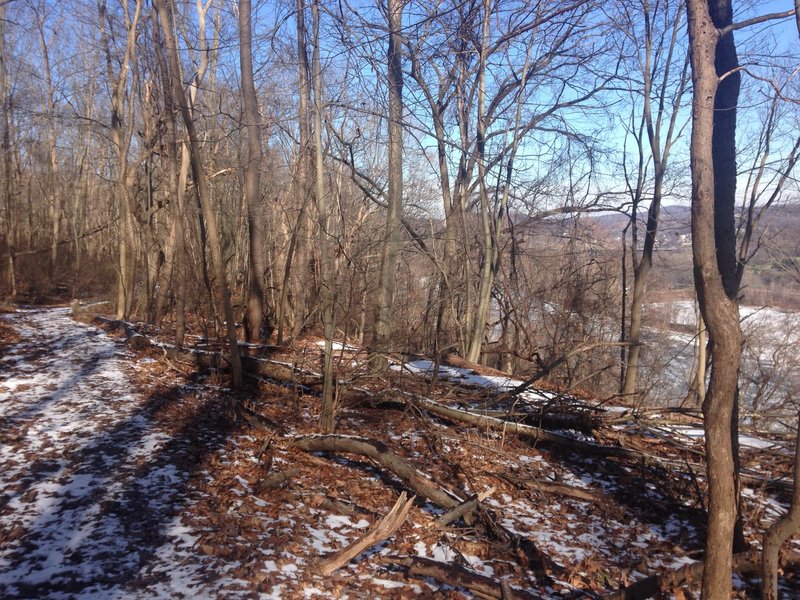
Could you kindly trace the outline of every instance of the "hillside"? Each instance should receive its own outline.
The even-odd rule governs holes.
[[[318,345],[311,340],[290,350],[251,348],[251,359],[259,366],[243,394],[230,394],[217,385],[218,374],[193,364],[209,360],[207,343],[176,359],[167,359],[157,331],[140,328],[147,338],[111,338],[97,328],[70,321],[67,309],[36,309],[6,316],[0,400],[6,408],[2,422],[2,539],[0,589],[4,598],[110,595],[155,598],[244,595],[248,597],[505,598],[571,598],[612,594],[628,585],[640,595],[661,585],[692,595],[702,557],[703,521],[702,433],[696,415],[641,412],[566,395],[555,389],[518,389],[519,382],[484,369],[442,365],[433,384],[434,363],[420,359],[396,363],[389,376],[367,377],[358,348],[339,345],[340,414],[335,435],[319,435],[313,426],[319,407]],[[742,435],[748,540],[756,547],[762,530],[785,510],[788,489],[782,477],[791,462],[788,439]],[[745,598],[756,582],[743,562],[736,594]],[[337,561],[336,554],[364,537],[371,543]],[[404,515],[389,528],[377,528],[393,506]],[[781,584],[786,595],[800,591],[791,569]],[[791,563],[800,553],[800,540],[793,541],[788,556]],[[416,500],[402,506],[402,492]]]

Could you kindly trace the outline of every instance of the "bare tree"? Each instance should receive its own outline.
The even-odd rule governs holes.
[[[245,168],[245,191],[249,240],[249,284],[245,323],[245,331],[250,342],[262,339],[264,325],[264,303],[265,299],[264,278],[266,268],[264,258],[265,239],[263,227],[263,219],[260,214],[260,173],[262,156],[259,112],[253,74],[252,47],[251,0],[239,0],[239,19],[241,84],[247,133],[248,156]]]
[[[642,313],[647,279],[652,266],[668,163],[674,140],[679,134],[678,123],[684,92],[688,78],[688,52],[675,64],[675,54],[679,52],[678,41],[682,27],[683,1],[653,5],[647,0],[643,0],[635,16],[623,10],[628,19],[623,26],[637,49],[638,77],[642,77],[641,100],[641,122],[633,131],[638,151],[638,164],[633,185],[628,184],[631,195],[631,254],[633,265],[633,289],[631,295],[629,332],[627,338],[629,345],[622,394],[632,396],[636,391],[641,342]],[[652,196],[648,207],[643,247],[639,254],[638,218],[640,205],[645,198],[645,183],[647,167],[651,162],[653,171]],[[639,39],[637,22],[641,18],[644,22],[643,39]],[[646,153],[650,160],[644,160]]]
[[[404,0],[388,0],[387,8],[388,30],[387,73],[389,101],[388,132],[388,175],[387,212],[376,301],[376,313],[371,348],[371,368],[375,371],[384,371],[388,366],[388,354],[393,321],[392,317],[398,249],[400,240],[403,203],[403,154],[402,137],[403,103],[402,41],[401,37],[402,17]]]
[[[5,227],[4,233],[7,257],[7,278],[10,300],[14,300],[17,294],[15,249],[16,245],[16,228],[13,221],[17,218],[15,205],[16,187],[16,181],[14,165],[14,155],[11,147],[12,141],[12,119],[11,112],[12,94],[9,88],[8,50],[6,44],[6,16],[7,4],[3,3],[0,7],[0,102],[2,102],[2,150],[4,191]]]
[[[173,97],[178,101],[189,142],[189,156],[192,174],[207,230],[214,271],[222,300],[230,356],[233,386],[237,388],[241,387],[243,382],[241,361],[232,307],[215,212],[212,207],[208,189],[207,176],[203,168],[202,150],[195,130],[194,123],[180,77],[180,59],[173,30],[173,7],[164,0],[160,0],[157,6],[161,26],[170,59]]]
[[[319,426],[324,432],[332,432],[335,426],[335,400],[333,374],[333,337],[335,329],[334,316],[334,276],[332,267],[331,244],[326,193],[322,140],[322,118],[323,102],[319,28],[320,24],[319,0],[313,0],[311,7],[313,23],[312,25],[314,46],[312,61],[312,82],[314,94],[313,121],[313,135],[315,150],[315,192],[318,215],[319,239],[319,251],[321,272],[320,283],[320,310],[324,337],[323,364],[323,390]]]
[[[165,258],[166,268],[162,271],[164,275],[158,290],[154,310],[154,323],[160,324],[171,287],[173,288],[176,306],[175,345],[178,350],[183,346],[186,326],[186,298],[187,262],[184,226],[185,212],[185,190],[180,188],[179,183],[185,183],[180,175],[178,156],[179,144],[177,138],[177,111],[173,94],[172,79],[163,36],[161,32],[157,11],[152,11],[152,22],[155,50],[161,81],[164,109],[165,135],[164,169],[167,180],[166,189],[172,200],[170,204],[172,221],[170,234],[166,245]]]
[[[711,5],[707,0],[687,0],[687,9],[693,86],[691,151],[692,187],[692,246],[698,302],[712,342],[712,366],[710,383],[703,405],[709,499],[705,565],[702,587],[704,599],[728,599],[731,591],[732,543],[737,510],[734,482],[734,453],[731,430],[741,353],[742,337],[737,299],[729,293],[730,277],[735,275],[735,245],[718,245],[726,216],[732,213],[733,189],[725,199],[717,190],[726,172],[735,172],[734,156],[720,156],[720,138],[735,135],[735,107],[738,94],[738,80],[721,92],[717,63],[727,73],[736,57],[732,33],[721,38],[718,30],[731,22],[732,14],[730,0],[718,0]],[[721,122],[715,119],[724,104],[734,113]]]
[[[306,277],[308,222],[308,205],[311,197],[310,180],[312,158],[311,153],[310,99],[311,91],[311,77],[306,40],[305,9],[305,0],[297,0],[295,16],[297,44],[296,48],[298,87],[297,114],[298,128],[298,148],[293,181],[295,199],[299,206],[298,214],[292,225],[286,254],[280,295],[277,308],[277,344],[283,343],[285,329],[290,329],[292,335],[296,334],[306,318],[307,304],[307,284],[302,280]]]
[[[117,173],[116,186],[120,216],[119,252],[118,256],[117,317],[121,319],[129,318],[132,307],[135,272],[135,236],[132,191],[135,178],[135,167],[129,163],[129,153],[134,132],[134,103],[127,93],[129,77],[138,78],[138,70],[135,64],[139,20],[143,4],[142,0],[137,0],[131,15],[127,1],[123,3],[123,22],[126,34],[125,44],[120,58],[116,62],[112,57],[109,29],[112,25],[105,1],[98,2],[98,12],[101,43],[105,56],[107,75],[111,91],[111,116],[110,125],[111,139],[117,154]],[[129,84],[134,88],[136,81]],[[114,69],[114,62],[119,66]]]
[[[47,6],[40,6],[31,2],[30,6],[34,15],[42,56],[42,63],[44,70],[44,75],[46,98],[46,106],[45,110],[47,119],[49,161],[48,162],[48,179],[47,188],[51,226],[51,234],[49,260],[48,266],[51,280],[55,273],[56,263],[58,253],[58,244],[61,234],[61,199],[58,181],[57,133],[56,129],[55,116],[56,111],[52,70],[51,65],[50,48],[45,29],[48,12]]]

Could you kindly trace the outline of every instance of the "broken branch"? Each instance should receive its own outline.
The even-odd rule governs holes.
[[[327,577],[354,558],[364,550],[390,537],[402,526],[416,497],[407,498],[403,491],[394,506],[380,522],[367,533],[345,548],[328,557],[321,560],[315,565],[315,569],[322,575]]]

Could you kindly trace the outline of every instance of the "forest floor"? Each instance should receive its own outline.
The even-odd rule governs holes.
[[[0,598],[598,598],[650,576],[690,570],[702,556],[704,513],[703,449],[698,419],[694,415],[632,410],[542,388],[499,401],[498,395],[518,384],[491,370],[400,358],[386,377],[367,376],[359,349],[338,345],[340,376],[337,438],[317,436],[319,345],[312,339],[288,349],[250,348],[275,373],[249,377],[246,389],[234,395],[226,389],[224,374],[169,355],[157,332],[140,327],[156,343],[135,351],[122,337],[71,319],[69,308],[36,308],[0,315]],[[742,461],[748,475],[743,493],[748,541],[756,549],[764,529],[787,509],[792,456],[790,439],[756,434],[742,437]],[[319,575],[321,559],[371,531],[396,502],[400,491],[441,490],[427,499],[419,493],[402,527],[328,576]],[[421,401],[532,426],[525,435],[435,415]],[[448,509],[478,496],[482,499],[472,513],[444,524]],[[733,577],[739,598],[755,592],[759,580],[745,573]],[[799,573],[788,570],[781,579],[781,591],[789,598],[800,592]],[[672,589],[676,598],[694,597],[696,582]],[[377,450],[369,457],[346,448],[355,441]],[[787,553],[800,553],[800,538],[786,544]],[[538,438],[530,431],[548,431],[553,438]],[[327,442],[340,450],[318,451]]]

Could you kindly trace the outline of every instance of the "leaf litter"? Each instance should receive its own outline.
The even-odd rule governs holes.
[[[676,443],[666,443],[670,429],[632,417],[625,407],[598,408],[554,390],[528,390],[515,403],[498,407],[540,416],[571,403],[575,414],[604,414],[616,424],[597,432],[569,432],[599,442],[617,441],[665,459],[663,463],[640,464],[529,444],[510,435],[432,418],[386,393],[396,388],[478,411],[490,392],[512,388],[520,383],[494,372],[442,365],[435,390],[428,386],[435,364],[420,359],[397,363],[395,372],[382,379],[362,377],[358,348],[339,343],[342,364],[351,366],[349,391],[340,394],[339,434],[380,440],[425,476],[465,498],[491,490],[482,505],[506,532],[531,544],[550,561],[546,574],[531,567],[521,548],[488,534],[480,522],[437,524],[444,511],[421,497],[398,532],[326,578],[315,575],[314,562],[354,541],[390,510],[404,484],[391,473],[362,455],[303,453],[290,443],[295,436],[313,434],[319,400],[311,390],[259,379],[237,397],[225,391],[217,375],[165,361],[159,348],[133,354],[120,340],[95,327],[73,321],[66,308],[17,311],[4,317],[0,383],[0,595],[4,598],[331,598],[482,597],[455,582],[408,574],[401,557],[422,557],[460,568],[538,597],[567,598],[609,593],[636,580],[699,560],[702,554],[703,512],[697,489],[703,489],[702,468],[685,469],[702,445],[690,422],[674,424]],[[748,539],[755,545],[762,529],[786,509],[786,492],[769,486],[765,483],[745,488]],[[252,427],[234,416],[230,399],[244,401],[274,428]],[[273,355],[275,362],[313,367],[320,348],[314,341],[302,347],[303,357]],[[754,439],[743,451],[745,466],[760,466],[759,448],[781,441]],[[774,452],[768,466],[785,474],[791,457]],[[292,472],[280,484],[261,490],[265,477]],[[745,596],[753,582],[737,577],[738,594]]]

